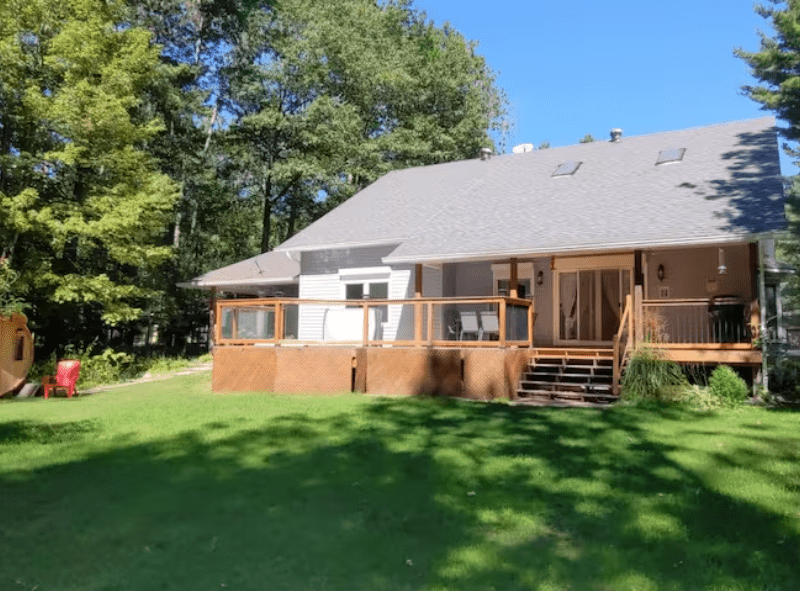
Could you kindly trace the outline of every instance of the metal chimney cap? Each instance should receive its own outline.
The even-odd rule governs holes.
[[[611,142],[616,143],[618,143],[621,139],[623,131],[621,128],[613,128],[610,132],[611,138]]]
[[[481,148],[480,153],[480,159],[483,160],[487,160],[491,158],[493,151],[489,148]]]

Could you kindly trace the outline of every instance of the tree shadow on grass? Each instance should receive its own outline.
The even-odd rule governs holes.
[[[256,428],[225,433],[226,423],[214,421],[212,432],[188,432],[150,444],[131,445],[28,474],[0,475],[6,514],[0,529],[8,545],[0,564],[0,587],[71,590],[154,589],[509,589],[798,589],[798,532],[780,515],[721,493],[672,458],[681,446],[659,442],[647,432],[647,411],[565,411],[430,400],[375,401],[360,412],[312,420],[304,414],[282,416]],[[673,418],[688,428],[697,417],[676,411]],[[658,421],[674,411],[653,411],[649,416]]]

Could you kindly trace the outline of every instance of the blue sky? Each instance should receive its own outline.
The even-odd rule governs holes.
[[[498,83],[508,94],[513,123],[506,150],[519,143],[549,141],[554,146],[574,144],[587,133],[606,140],[612,127],[621,127],[626,137],[772,115],[739,93],[741,85],[755,83],[746,64],[732,54],[735,47],[751,50],[759,49],[758,29],[773,35],[768,22],[754,12],[752,3],[746,0],[677,0],[650,3],[639,0],[549,0],[415,0],[414,5],[441,26],[447,20],[467,38],[480,42],[478,50],[498,74]],[[799,172],[782,153],[782,170],[785,175]]]

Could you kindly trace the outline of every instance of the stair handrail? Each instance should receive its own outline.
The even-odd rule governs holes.
[[[613,382],[612,386],[614,395],[618,396],[620,392],[620,387],[621,369],[630,352],[632,333],[631,323],[632,319],[632,299],[630,294],[626,295],[624,311],[620,320],[620,326],[613,338]],[[620,353],[620,345],[623,340],[624,337],[624,349]]]

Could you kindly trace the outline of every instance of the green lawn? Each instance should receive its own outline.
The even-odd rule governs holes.
[[[0,403],[0,589],[33,591],[200,590],[540,590],[800,590],[800,414],[750,408],[705,414],[673,409],[538,409],[426,399],[382,399],[351,395],[329,397],[211,394],[206,373],[76,398]]]

